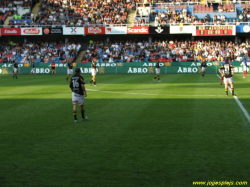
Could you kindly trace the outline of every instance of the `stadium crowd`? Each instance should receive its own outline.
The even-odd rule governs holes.
[[[68,1],[60,0],[43,0],[38,11],[38,13],[34,21],[26,21],[26,24],[31,25],[53,25],[57,26],[66,25],[73,26],[71,25],[78,26],[84,26],[92,24],[102,24],[106,25],[119,24],[127,24],[128,9],[135,9],[136,3],[143,0],[119,0],[113,1],[109,0],[105,1],[101,1],[95,0],[91,1],[75,0]],[[24,25],[24,22],[13,22],[13,21],[9,24],[14,25]]]
[[[209,61],[223,61],[225,57],[230,57],[234,61],[242,61],[242,57],[248,57],[250,54],[250,43],[248,40],[240,43],[229,41],[216,41],[212,40],[204,41],[206,40],[184,41],[170,40],[149,42],[145,40],[143,41],[134,41],[130,40],[124,41],[118,40],[113,42],[99,41],[93,43],[89,45],[87,50],[85,54],[82,59],[82,62],[90,62],[93,58],[97,57],[100,62],[147,62],[149,61],[154,62],[159,59],[162,62],[173,62],[200,61],[204,57]]]
[[[128,9],[136,9],[136,3],[142,3],[146,1],[142,0],[117,0],[113,1],[109,0],[102,1],[94,0],[90,1],[84,0],[43,0],[38,11],[38,13],[35,19],[33,14],[31,13],[24,15],[20,19],[20,15],[14,16],[14,19],[11,20],[9,24],[13,26],[42,25],[54,25],[54,27],[61,27],[62,25],[75,26],[101,25],[125,24],[127,23],[128,15]],[[163,26],[167,24],[191,23],[196,24],[213,24],[217,25],[232,24],[238,24],[241,22],[245,22],[249,21],[250,16],[248,7],[245,7],[244,11],[239,15],[237,19],[228,19],[221,13],[226,12],[235,12],[235,7],[233,3],[229,4],[222,4],[218,6],[218,15],[210,17],[209,12],[213,12],[214,11],[212,6],[213,2],[208,0],[206,5],[202,4],[198,5],[196,0],[156,0],[154,1],[147,1],[153,3],[169,3],[167,4],[162,4],[161,9],[163,11],[156,11],[154,10],[160,7],[155,7],[144,12],[139,9],[136,13],[134,24],[141,25],[149,24],[150,20],[155,22],[155,26]],[[209,13],[204,18],[199,19],[191,12],[187,12],[187,5],[194,5],[194,12],[200,11]],[[33,6],[37,0],[16,1],[4,0],[4,2],[23,2],[23,4],[19,3],[16,6]],[[0,12],[0,21],[1,19],[1,10]]]
[[[35,6],[35,4],[39,2],[39,0],[1,0],[0,3],[0,25],[3,25],[5,20],[7,17],[8,16],[14,16],[12,17],[16,20],[14,21],[10,21],[10,25],[19,24],[20,24],[21,20],[26,19],[30,19],[32,18],[32,14],[30,10]],[[24,9],[25,8],[30,11],[23,13],[22,14],[22,9]],[[21,10],[20,12],[18,11]]]
[[[78,54],[81,49],[81,45],[78,43],[71,41],[67,43],[59,42],[44,42],[40,41],[34,42],[35,41],[30,41],[25,43],[19,42],[11,42],[11,44],[7,44],[3,42],[1,43],[0,44],[0,62],[5,63],[12,63],[16,60],[20,63],[29,63],[34,59],[38,62],[42,62],[46,63],[54,61],[57,62],[73,61],[77,59]]]
[[[178,12],[173,9],[166,9],[166,11],[157,12],[153,9],[151,12],[151,19],[152,17],[155,23],[155,26],[159,26],[159,25],[163,26],[167,24],[187,23],[196,23],[198,20],[195,15],[191,16],[191,14],[187,13],[186,9],[181,9],[180,12]]]

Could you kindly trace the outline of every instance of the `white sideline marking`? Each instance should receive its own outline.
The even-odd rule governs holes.
[[[241,109],[248,121],[250,122],[250,116],[247,111],[244,107],[240,101],[237,96],[234,96],[234,98]],[[229,88],[229,89],[232,94],[232,91],[230,87]],[[218,79],[222,78],[217,74],[216,75],[220,78]]]
[[[90,91],[99,92],[114,93],[119,94],[123,94],[138,95],[158,95],[173,96],[180,96],[187,97],[185,96],[194,97],[221,97],[224,95],[189,95],[173,94],[153,94],[137,93],[131,93],[121,92],[105,91],[100,90],[86,89],[86,90]]]

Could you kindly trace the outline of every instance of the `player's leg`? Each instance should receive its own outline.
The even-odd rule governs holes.
[[[74,122],[78,122],[77,119],[77,104],[73,104],[73,110]]]
[[[230,84],[232,92],[232,96],[235,96],[234,91],[234,84],[232,83]]]
[[[156,79],[157,78],[160,83],[160,70],[161,69],[157,68],[154,70],[156,71],[156,75],[153,80],[155,81]]]
[[[224,77],[225,76],[221,75],[220,82],[221,86],[222,85]]]
[[[96,86],[96,74],[95,76],[94,74],[93,79],[94,86]]]
[[[12,77],[17,79],[17,69],[14,69],[14,77]]]
[[[244,71],[243,74],[243,78],[246,78],[247,74],[247,71]]]
[[[158,78],[158,82],[161,82],[160,78],[160,74],[158,72],[157,76]]]
[[[87,118],[89,117],[85,116],[85,111],[84,104],[82,104],[81,107],[82,121],[89,119]]]
[[[157,72],[153,80],[155,81],[158,77],[158,76]]]
[[[225,84],[225,88],[226,96],[228,96],[228,84]]]
[[[202,77],[204,77],[205,73],[205,67],[202,67]]]
[[[232,95],[233,96],[235,96],[234,91],[233,77],[231,77],[229,81],[231,87]]]
[[[66,79],[67,83],[69,78],[70,80],[73,75],[73,69],[70,69],[68,72],[68,74]],[[70,78],[70,76],[71,76],[71,77]]]
[[[224,79],[225,87],[226,96],[228,96],[228,88],[229,84],[227,78]]]
[[[154,75],[156,76],[152,79],[155,81],[157,77],[157,75]]]
[[[73,91],[72,94],[72,98],[73,110],[74,122],[78,122],[77,119],[77,109],[78,99],[78,95],[76,95]]]
[[[95,70],[93,69],[91,69],[91,72],[92,78],[90,82],[89,81],[90,85],[92,85],[93,80],[94,82]]]
[[[92,85],[93,79],[93,74],[90,82],[91,86]]]
[[[67,69],[67,74],[66,81],[68,81],[70,74],[70,69]]]

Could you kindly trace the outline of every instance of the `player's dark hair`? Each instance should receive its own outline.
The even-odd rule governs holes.
[[[225,61],[226,64],[230,63],[229,62],[229,58],[226,58]]]
[[[81,71],[80,68],[76,68],[75,71],[76,74],[79,75]]]

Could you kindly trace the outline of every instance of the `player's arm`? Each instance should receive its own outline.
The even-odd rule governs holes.
[[[85,97],[87,97],[87,93],[85,87],[85,85],[83,83],[81,84],[83,92]]]
[[[80,84],[82,88],[83,92],[85,96],[86,97],[87,97],[87,93],[85,87],[85,83],[83,77],[81,77],[80,80]]]
[[[235,69],[233,65],[232,71],[232,75],[234,75]]]
[[[220,73],[223,77],[224,75],[223,68],[221,67],[219,70]]]
[[[70,80],[70,85],[69,86],[72,92],[73,92],[73,88],[72,77]]]

